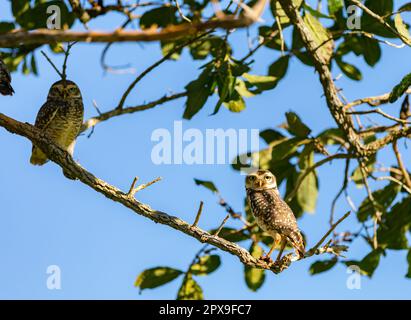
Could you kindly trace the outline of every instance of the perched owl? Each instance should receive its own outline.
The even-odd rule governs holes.
[[[73,155],[76,140],[83,122],[84,109],[80,90],[74,82],[67,80],[60,80],[52,85],[49,91],[46,103],[40,108],[35,122],[35,126],[46,134],[52,141],[72,155]],[[34,165],[43,165],[48,161],[47,156],[37,147],[33,145],[30,162]],[[63,171],[66,177],[73,179],[69,174]]]
[[[270,260],[270,256],[277,244],[281,243],[281,248],[276,260],[279,261],[285,246],[289,243],[295,250],[299,258],[303,257],[305,252],[305,248],[302,236],[298,228],[295,216],[285,201],[282,200],[278,190],[275,176],[269,170],[259,170],[246,176],[246,186],[247,198],[252,212],[259,227],[273,237],[274,243],[267,256],[263,258]]]
[[[406,120],[411,117],[411,112],[409,99],[409,95],[406,95],[402,104],[400,112],[400,119],[405,120]]]
[[[1,58],[0,59],[0,93],[3,95],[12,95],[14,92],[13,88],[11,86],[11,78],[10,74]]]

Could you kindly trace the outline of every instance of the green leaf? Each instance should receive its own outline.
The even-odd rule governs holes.
[[[211,36],[204,38],[202,38],[195,42],[190,45],[190,53],[194,60],[202,60],[206,58],[210,54],[215,57],[219,55],[220,48],[224,47],[229,47],[229,45],[226,41],[219,37],[215,36]]]
[[[255,93],[259,93],[263,91],[273,89],[277,84],[277,78],[272,76],[265,76],[251,75],[246,73],[242,76],[247,80],[246,84],[256,87]]]
[[[316,212],[315,211],[318,195],[318,181],[315,169],[307,175],[301,183],[297,195],[297,200],[304,212],[312,213]],[[314,149],[313,144],[309,144],[305,146],[305,147],[299,158],[299,165],[302,170],[301,176],[305,170],[310,167],[314,166]]]
[[[363,55],[365,60],[368,65],[373,66],[380,60],[381,56],[381,50],[379,42],[375,39],[371,39],[367,37],[364,36],[360,38],[362,43]]]
[[[161,45],[162,55],[165,56],[170,53],[173,52],[170,57],[169,58],[169,59],[174,60],[178,60],[182,51],[182,48],[174,52],[172,51],[176,50],[176,49],[180,44],[179,42],[169,41],[161,41]]]
[[[383,254],[383,250],[381,249],[377,249],[372,251],[368,254],[360,261],[348,261],[344,263],[348,266],[350,266],[354,265],[359,267],[361,271],[362,274],[367,276],[371,278],[379,264],[381,255]]]
[[[238,78],[236,80],[236,84],[235,89],[238,93],[240,95],[247,98],[255,96],[255,95],[253,92],[249,91],[244,81]]]
[[[378,242],[379,245],[384,248],[396,250],[407,249],[408,247],[408,242],[406,234],[407,231],[410,230],[411,222],[411,196],[408,196],[401,201],[395,204],[388,213],[382,216],[382,222],[381,222],[377,232]]]
[[[359,187],[361,187],[364,185],[361,167],[359,166],[352,172],[351,176],[351,180]],[[366,164],[366,169],[367,167],[368,172],[373,173],[376,160],[376,158],[374,154],[373,156],[371,156]]]
[[[359,265],[360,268],[363,273],[371,278],[379,264],[381,255],[384,251],[380,249],[376,249],[363,258]]]
[[[401,6],[398,10],[398,12],[402,12],[411,11],[411,2],[407,3]]]
[[[16,21],[24,28],[28,30],[43,28],[47,28],[47,21],[50,15],[47,12],[47,8],[52,5],[57,5],[60,9],[60,18],[63,29],[67,29],[71,27],[75,20],[75,15],[71,12],[63,1],[55,0],[44,3],[38,3],[32,8],[28,8],[24,6],[24,8],[16,18]]]
[[[196,281],[192,278],[190,274],[188,274],[184,279],[182,284],[178,292],[177,296],[177,300],[203,300],[204,298],[202,289]]]
[[[11,3],[12,12],[15,18],[16,18],[22,14],[24,12],[29,9],[30,9],[30,0],[12,0]]]
[[[390,184],[383,188],[372,193],[375,201],[375,205],[381,213],[385,213],[392,204],[401,188],[402,187],[394,183],[390,183]],[[372,203],[367,196],[361,204],[357,213],[358,220],[361,222],[364,222],[374,215],[375,211],[374,207]]]
[[[306,138],[311,132],[311,130],[305,125],[297,114],[293,112],[287,112],[286,115],[287,122],[288,126],[287,130],[293,135],[300,138]]]
[[[216,187],[213,182],[209,181],[200,180],[198,179],[194,179],[196,185],[199,185],[204,187],[208,189],[213,192],[218,193],[219,193],[218,189]]]
[[[404,38],[407,43],[407,44],[411,45],[411,37],[408,29],[406,25],[402,19],[400,14],[398,12],[395,16],[394,21],[395,27],[400,35]]]
[[[270,6],[271,12],[274,18],[277,16],[281,24],[288,24],[290,21],[288,17],[281,6],[280,2],[277,0],[271,0],[270,2]],[[298,9],[300,8],[303,2],[303,0],[292,0],[292,5]]]
[[[330,33],[313,15],[308,12],[306,12],[303,19],[313,36],[317,51],[322,57],[327,64],[329,62],[332,56],[334,47],[334,42]]]
[[[267,26],[263,26],[259,27],[259,35],[265,39],[270,38],[269,42],[268,40],[265,41],[264,46],[268,48],[280,51],[282,49],[282,45],[284,45],[284,50],[287,51],[288,49],[287,44],[283,43],[282,42],[279,31],[278,33],[274,35],[273,32],[277,30],[279,30],[278,29],[277,25],[275,25],[271,27]]]
[[[319,11],[314,9],[307,4],[305,3],[303,6],[305,10],[306,10],[310,13],[315,17],[318,18],[333,19],[333,18]]]
[[[280,143],[272,148],[271,157],[271,161],[279,161],[287,158],[295,154],[296,153],[298,148],[301,144],[301,139],[299,138],[291,138]]]
[[[145,12],[142,16],[140,20],[140,25],[141,29],[147,29],[151,27],[156,26],[160,28],[164,28],[172,24],[176,24],[177,20],[176,16],[177,8],[172,6],[165,6],[157,8]]]
[[[186,103],[186,108],[183,115],[183,119],[190,119],[197,113],[198,113],[205,104],[209,97],[212,93],[212,88],[214,81],[210,68],[207,68],[200,74],[199,78],[191,82],[185,87],[188,93]]]
[[[291,192],[295,189],[299,174],[295,166],[289,164],[289,168],[285,169],[283,174],[287,180],[286,181],[286,189],[285,198],[288,198]],[[297,198],[298,197],[294,197],[286,204],[288,204],[297,219],[303,215],[304,211],[299,202]]]
[[[336,62],[339,67],[344,74],[351,79],[356,81],[360,81],[362,79],[362,75],[360,70],[353,65],[342,61],[341,59],[335,59]]]
[[[390,94],[389,98],[389,102],[392,103],[393,103],[399,99],[406,91],[411,85],[411,73],[407,75],[406,75],[397,86],[395,86]]]
[[[344,3],[343,0],[328,0],[328,10],[330,15],[333,16],[344,7]]]
[[[333,268],[336,264],[338,260],[338,259],[334,257],[334,258],[327,260],[317,261],[312,264],[309,269],[310,274],[313,275],[325,272]]]
[[[279,132],[279,131],[272,129],[267,129],[265,130],[260,132],[260,137],[268,144],[272,143],[271,142],[280,140],[284,139],[284,135]]]
[[[34,53],[32,53],[31,58],[31,71],[32,71],[34,75],[38,75],[37,65]]]
[[[265,270],[261,269],[254,268],[247,266],[246,265],[244,270],[245,274],[245,280],[248,288],[253,291],[256,291],[261,287],[265,280]],[[263,253],[263,249],[257,244],[253,242],[250,248],[250,252],[253,257],[257,259],[261,257]]]
[[[218,236],[228,241],[233,242],[238,242],[246,240],[250,238],[250,236],[244,232],[244,230],[239,231],[239,230],[232,228],[227,227],[223,227],[219,233]],[[213,230],[209,230],[210,234],[215,234],[215,232],[219,229],[211,229]]]
[[[362,30],[379,36],[392,38],[396,36],[383,25],[373,17],[371,17],[368,13],[364,12],[361,18],[361,24]],[[393,0],[366,0],[364,3],[365,6],[378,15],[382,17],[388,17],[392,15],[393,11]],[[389,19],[385,19],[386,21]]]
[[[147,269],[140,274],[137,278],[135,282],[135,286],[140,288],[142,290],[155,288],[163,285],[173,280],[183,273],[182,271],[175,269],[167,267],[157,267],[155,268]]]
[[[289,63],[289,56],[283,56],[269,66],[269,69],[268,74],[276,79],[277,82],[284,77],[287,71]]]
[[[6,33],[14,29],[15,28],[15,24],[11,22],[0,22],[0,34],[2,33]]]
[[[317,136],[317,140],[318,138],[320,140],[322,144],[327,145],[341,144],[341,142],[345,140],[345,137],[342,131],[338,128],[331,128],[325,130]]]
[[[229,111],[237,113],[243,111],[246,107],[244,100],[240,97],[238,99],[234,100],[230,100],[229,102],[225,102],[224,105]]]
[[[205,275],[209,274],[213,272],[220,266],[221,262],[220,257],[217,255],[208,255],[200,257],[198,262],[191,266],[190,271],[193,275]]]
[[[409,249],[408,252],[407,257],[408,267],[408,271],[406,275],[407,278],[411,278],[411,249]]]

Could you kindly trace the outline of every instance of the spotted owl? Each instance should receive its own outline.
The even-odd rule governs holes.
[[[3,95],[11,95],[15,92],[14,91],[11,85],[11,77],[9,71],[8,71],[6,66],[0,57],[0,93]]]
[[[53,142],[73,156],[76,139],[80,131],[83,122],[84,108],[81,93],[79,88],[74,82],[67,80],[60,80],[52,85],[48,94],[47,100],[39,111],[35,123],[35,127],[45,133]],[[48,161],[47,156],[37,147],[33,145],[30,161],[32,165],[43,165]],[[73,179],[69,174],[63,171],[66,177]]]
[[[298,258],[303,258],[305,251],[304,241],[297,225],[296,219],[292,211],[285,201],[280,196],[277,185],[275,176],[268,170],[259,170],[249,174],[246,178],[246,186],[247,198],[252,212],[259,227],[270,235],[274,240],[274,244],[265,259],[270,259],[269,257],[276,246],[281,242],[281,248],[276,260],[279,261],[286,245],[289,244],[294,248]]]

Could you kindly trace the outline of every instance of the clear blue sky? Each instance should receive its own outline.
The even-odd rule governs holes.
[[[0,298],[71,299],[174,299],[181,279],[158,289],[144,291],[141,295],[133,286],[136,276],[144,269],[157,266],[170,266],[185,270],[195,254],[203,244],[166,226],[158,225],[103,197],[81,183],[65,179],[57,165],[50,163],[41,168],[29,165],[31,146],[27,140],[0,130],[1,161],[0,174]],[[153,142],[149,138],[156,128],[172,128],[174,120],[181,120],[185,100],[178,100],[146,112],[120,117],[99,125],[90,139],[80,136],[74,157],[89,171],[125,191],[136,174],[145,182],[162,175],[163,181],[137,194],[138,199],[157,209],[165,211],[188,221],[193,221],[200,200],[206,202],[200,225],[206,229],[216,226],[226,215],[210,192],[194,185],[193,178],[213,180],[226,200],[237,210],[242,210],[244,195],[243,177],[226,165],[179,165],[155,166],[150,157]],[[315,258],[296,263],[280,275],[267,274],[266,283],[254,294],[245,285],[242,265],[237,258],[221,252],[222,266],[209,277],[197,278],[207,299],[250,299],[323,298],[328,299],[411,298],[411,281],[404,278],[407,268],[405,252],[388,251],[371,281],[363,276],[361,290],[346,289],[346,267],[340,264],[329,272],[316,276],[309,276],[308,269]],[[292,60],[287,76],[275,90],[247,100],[247,109],[237,115],[223,109],[214,117],[209,116],[214,106],[214,99],[192,120],[183,122],[184,128],[198,128],[203,131],[208,128],[269,128],[282,123],[286,111],[295,110],[316,133],[334,125],[325,104],[317,76],[312,69]],[[104,74],[98,62],[103,45],[77,44],[70,55],[68,74],[82,89],[86,118],[97,114],[91,103],[95,99],[102,111],[115,107],[125,89],[136,75],[130,74]],[[411,69],[410,48],[399,49],[384,46],[382,60],[375,68],[368,68],[359,57],[349,57],[364,73],[364,81],[354,82],[344,77],[337,82],[349,100],[387,92]],[[22,121],[33,122],[39,108],[45,100],[49,87],[58,77],[38,51],[39,77],[13,74],[13,83],[16,93],[13,97],[0,97],[1,112]],[[185,51],[181,60],[162,65],[136,87],[125,104],[135,105],[158,98],[170,91],[178,92],[199,73],[198,67],[204,62],[193,62]],[[312,245],[327,229],[330,204],[339,187],[342,176],[342,162],[320,168],[320,195],[316,214],[304,216],[299,225]],[[148,44],[118,44],[108,53],[108,61],[115,65],[131,64],[139,73],[161,56],[158,43]],[[253,74],[264,74],[268,65],[279,57],[279,52],[263,49],[257,54]],[[48,290],[46,286],[48,265],[59,265],[62,273],[62,290]],[[232,39],[237,57],[241,57],[247,48],[245,31],[239,31]],[[348,259],[360,259],[370,250],[358,240],[347,253]],[[89,26],[101,29],[110,29],[121,21],[117,17],[109,16]],[[352,187],[350,191],[357,206],[365,195],[365,190]],[[0,4],[1,20],[10,18],[9,3],[3,0]],[[356,228],[356,219],[353,215],[339,229]],[[343,199],[337,207],[337,216],[349,210]],[[407,164],[411,161],[408,149],[404,155]],[[381,161],[389,164],[390,157],[385,155]],[[333,71],[335,76],[340,73],[336,67]],[[60,64],[61,57],[52,56]],[[398,108],[390,105],[387,110]]]

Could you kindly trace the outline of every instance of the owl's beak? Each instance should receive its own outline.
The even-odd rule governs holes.
[[[259,188],[263,187],[263,181],[262,180],[258,180],[257,182],[256,180],[256,186]]]

